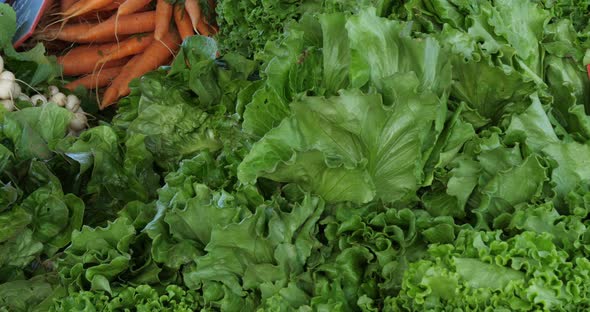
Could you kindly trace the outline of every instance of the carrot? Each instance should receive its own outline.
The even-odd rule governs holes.
[[[185,0],[185,9],[191,20],[193,28],[194,31],[197,32],[197,26],[199,21],[202,17],[202,11],[200,7],[199,0]]]
[[[112,49],[108,50],[103,55],[98,62],[98,64],[105,63],[109,61],[118,59],[132,55],[135,55],[140,53],[150,45],[154,39],[152,35],[147,36],[139,37],[133,37],[121,42]]]
[[[100,58],[100,55],[97,53],[91,53],[87,56],[73,57],[58,57],[57,61],[63,68],[63,74],[67,76],[76,76],[90,73],[94,72]],[[124,59],[120,59],[116,60],[110,61],[104,64],[103,68],[109,68],[125,64],[126,60]]]
[[[132,55],[139,53],[151,44],[153,36],[146,36],[144,37],[133,37],[119,43],[114,43],[99,45],[80,46],[73,49],[63,56],[58,57],[58,64],[62,64],[64,75],[77,75],[92,72],[96,66]]]
[[[102,12],[109,11],[118,10],[118,9],[121,4],[119,1],[116,1],[112,3],[111,4],[101,8],[94,10],[96,12]]]
[[[73,41],[82,34],[89,31],[93,26],[93,25],[85,23],[78,24],[67,25],[63,27],[57,26],[53,26],[49,27],[35,35],[38,40],[49,41],[58,39],[65,41]]]
[[[108,11],[94,11],[96,12],[92,12],[70,19],[73,23],[89,23],[91,22],[96,23],[107,19],[111,17],[112,16],[112,12]]]
[[[130,66],[128,70],[124,67],[123,71],[126,75],[120,79],[117,76],[111,87],[116,89],[116,92],[107,90],[108,94],[107,95],[106,91],[101,105],[101,109],[113,104],[120,97],[128,95],[130,91],[128,84],[134,79],[139,77],[148,72],[156,69],[160,66],[167,63],[172,56],[174,52],[178,50],[181,39],[177,33],[172,29],[159,41],[154,40],[151,45],[147,48],[145,52],[134,57],[134,63]]]
[[[83,77],[69,83],[64,87],[72,91],[79,86],[83,86],[87,89],[94,89],[107,86],[112,80],[119,75],[123,67],[124,66],[119,66],[115,67],[104,69],[96,73],[87,75]]]
[[[156,22],[154,36],[156,40],[161,40],[162,38],[168,31],[173,12],[173,6],[165,0],[158,0],[156,7]]]
[[[191,19],[194,31],[201,35],[208,36],[216,32],[214,28],[208,24],[203,15],[202,10],[200,6],[199,0],[185,0],[185,8],[187,12]]]
[[[124,58],[116,60],[115,60],[104,63],[104,65],[101,65],[103,70],[106,69],[125,65],[129,60],[128,58]],[[92,68],[89,68],[83,72],[82,71],[81,69],[78,69],[79,74],[76,75],[78,75],[89,74],[95,72],[96,66],[95,64]]]
[[[172,58],[174,54],[178,51],[181,39],[175,31],[169,31],[162,39],[161,41],[154,41],[146,50],[143,54],[139,55],[137,62],[130,70],[131,71],[130,78],[127,82],[123,84],[119,90],[119,96],[124,96],[129,94],[130,90],[128,84],[130,81],[152,70],[156,69],[160,66],[166,64],[168,60]]]
[[[187,37],[194,35],[194,32],[191,21],[188,16],[184,8],[180,5],[176,5],[174,9],[174,18],[179,34],[184,41]]]
[[[149,4],[151,0],[126,0],[125,2],[121,4],[119,8],[118,7],[117,15],[121,16],[128,15],[134,13],[135,13]]]
[[[100,109],[103,109],[108,106],[115,102],[119,98],[120,87],[128,80],[130,81],[129,77],[131,74],[131,68],[135,66],[135,65],[139,60],[141,55],[136,55],[123,67],[121,73],[113,80],[111,85],[108,87],[103,96],[103,99],[100,105]]]
[[[151,32],[155,30],[155,10],[123,16],[118,18],[116,15],[101,23],[95,25],[89,30],[71,41],[78,42],[96,42],[115,41],[117,35],[128,35],[140,33]]]
[[[92,57],[91,54],[96,55],[95,57],[99,57],[103,55],[107,54],[111,51],[117,48],[117,43],[106,43],[108,44],[96,45],[86,45],[78,46],[70,50],[62,56],[58,57],[66,60],[66,63],[69,59],[74,62],[81,57],[87,58]]]
[[[200,35],[207,36],[211,35],[213,31],[203,18],[200,18],[197,23],[197,31]]]
[[[75,4],[78,0],[61,0],[60,5],[60,7],[62,12],[65,11]]]
[[[67,19],[85,14],[95,10],[100,9],[112,4],[113,0],[80,0],[73,5],[68,9],[61,14],[65,16],[66,20]]]
[[[161,41],[154,41],[139,58],[136,65],[131,69],[133,78],[138,77],[165,64],[170,59],[171,59],[178,50],[181,43],[181,39],[175,30],[171,30],[163,37]],[[127,95],[130,91],[128,86],[126,83],[121,89],[120,96]]]

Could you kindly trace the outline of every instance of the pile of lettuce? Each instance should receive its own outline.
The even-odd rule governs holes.
[[[285,24],[298,19],[304,13],[310,11],[320,11],[322,1],[314,0],[255,0],[251,1],[231,0],[218,1],[216,10],[220,33],[216,37],[223,52],[238,52],[245,56],[253,56],[258,52],[262,50],[268,41],[272,41],[278,39],[283,32]]]
[[[298,21],[303,15],[333,12],[356,12],[367,7],[374,7],[380,12],[390,11],[400,9],[403,5],[403,1],[375,0],[251,0],[247,1],[239,0],[218,0],[216,6],[215,11],[217,15],[217,21],[220,27],[220,33],[216,36],[221,52],[229,52],[238,53],[244,56],[256,59],[263,51],[268,43],[284,37],[285,31],[289,29],[292,23]],[[208,8],[207,4],[202,3],[204,8]]]
[[[590,62],[590,28],[580,10],[590,7],[584,1],[493,1],[425,0],[392,4],[388,1],[322,4],[325,9],[303,15],[257,52],[257,62],[243,56],[241,50],[212,60],[216,45],[202,36],[188,39],[172,65],[133,82],[131,95],[121,101],[115,118],[83,133],[79,138],[67,137],[57,122],[61,112],[58,107],[30,108],[0,115],[0,311],[542,311],[587,311],[590,307],[590,144],[590,83],[584,66]]]

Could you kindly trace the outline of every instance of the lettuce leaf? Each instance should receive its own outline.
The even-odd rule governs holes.
[[[418,80],[410,75],[391,78],[391,83],[398,86],[399,98],[404,100],[384,106],[379,95],[367,95],[353,91],[346,91],[339,96],[326,99],[309,97],[292,104],[293,116],[284,121],[254,145],[252,150],[240,165],[238,175],[241,181],[252,183],[260,176],[280,181],[295,182],[321,195],[328,201],[347,200],[362,203],[378,197],[389,201],[403,198],[416,190],[422,181],[421,170],[424,164],[413,156],[423,154],[423,145],[436,117],[436,97],[431,94],[418,94],[413,91],[417,88]]]
[[[54,56],[47,56],[46,51],[42,43],[37,43],[34,47],[27,51],[21,52],[17,52],[13,47],[12,41],[17,29],[17,20],[16,13],[10,5],[4,3],[0,3],[0,29],[4,29],[0,37],[0,52],[3,52],[3,59],[9,68],[11,68],[15,76],[33,86],[49,81],[60,75],[60,69]]]

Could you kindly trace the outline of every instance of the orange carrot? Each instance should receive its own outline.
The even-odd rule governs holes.
[[[128,35],[155,31],[155,10],[118,17],[115,15],[103,22],[95,25],[88,31],[71,41],[78,42],[96,42],[115,41],[117,35]],[[117,32],[115,35],[115,29]]]
[[[161,41],[154,41],[146,50],[143,54],[139,55],[137,62],[130,70],[131,74],[130,75],[131,79],[124,83],[119,90],[119,96],[124,96],[129,94],[130,90],[128,84],[131,80],[138,77],[167,63],[168,60],[172,58],[174,54],[178,51],[181,39],[177,33],[173,30],[168,32],[162,39]]]
[[[173,7],[170,3],[165,0],[158,0],[156,8],[156,22],[154,36],[156,40],[161,40],[162,38],[168,31],[173,12]]]
[[[207,36],[211,35],[212,33],[212,28],[205,22],[204,18],[200,18],[197,23],[197,31],[200,35]]]
[[[137,55],[133,64],[128,69],[124,68],[123,71],[126,75],[119,80],[119,77],[114,81],[111,87],[117,89],[116,96],[112,95],[116,92],[114,91],[105,94],[101,105],[101,109],[113,104],[120,97],[128,95],[130,91],[128,84],[134,79],[139,77],[148,72],[156,69],[160,66],[165,64],[172,58],[173,54],[178,50],[181,39],[177,33],[172,29],[159,41],[154,40],[144,53]]]
[[[67,18],[69,14],[72,14],[79,10],[84,4],[85,6],[86,1],[79,0],[74,2],[68,9],[64,10],[60,14],[65,16]],[[73,15],[72,17],[74,17]]]
[[[98,61],[101,56],[96,53],[92,53],[85,57],[58,57],[57,61],[63,68],[63,74],[67,76],[76,76],[90,73],[94,72],[98,65]],[[123,65],[128,61],[125,59],[119,59],[117,60],[110,61],[104,64],[103,68],[109,68]]]
[[[68,9],[61,14],[67,19],[82,15],[95,10],[103,8],[111,4],[114,0],[80,0],[73,5]]]
[[[106,51],[105,52],[98,62],[100,64],[105,63],[109,61],[114,60],[133,55],[139,54],[144,50],[151,44],[154,39],[152,35],[147,36],[133,37],[121,42],[111,49]]]
[[[135,66],[135,65],[140,59],[141,55],[136,55],[123,67],[121,73],[113,80],[111,85],[107,88],[103,96],[103,99],[100,105],[100,109],[103,109],[108,106],[115,102],[119,97],[120,89],[124,82],[128,80],[130,81],[134,78],[129,79],[131,72],[131,68]]]
[[[78,46],[70,50],[62,56],[58,57],[64,59],[67,63],[70,59],[74,63],[79,57],[84,57],[88,58],[92,54],[97,55],[94,57],[99,57],[104,55],[117,48],[117,43],[106,43],[108,44],[94,45],[84,45]]]
[[[87,89],[94,89],[104,87],[106,86],[121,73],[123,66],[115,67],[104,69],[96,73],[87,75],[83,77],[69,83],[64,86],[66,88],[72,91],[79,86],[83,86]]]
[[[194,35],[194,32],[191,21],[183,6],[177,4],[174,9],[174,18],[177,28],[182,39],[184,40],[188,37]]]
[[[58,63],[62,65],[64,75],[77,75],[92,72],[95,67],[111,61],[117,60],[132,55],[139,53],[152,43],[153,35],[141,37],[133,37],[118,43],[114,43],[99,45],[80,46],[73,49],[63,56],[58,57]]]
[[[58,26],[54,26],[48,27],[35,35],[38,40],[49,41],[58,39],[65,41],[72,41],[82,34],[89,31],[93,26],[93,25],[85,23],[75,24],[67,25],[63,27]]]
[[[65,11],[75,4],[78,0],[61,0],[60,7],[62,12]]]
[[[119,8],[118,7],[117,15],[121,16],[128,15],[134,13],[135,13],[149,4],[151,0],[126,0],[125,2],[121,4]]]
[[[109,11],[94,11],[96,12],[92,12],[70,19],[73,23],[90,23],[90,22],[94,23],[103,21],[109,18],[113,15],[113,13]]]
[[[97,12],[101,12],[117,10],[121,4],[119,1],[116,1],[112,3],[111,4],[101,8],[94,10]]]
[[[185,8],[191,20],[193,28],[194,31],[197,32],[197,26],[199,21],[202,17],[202,12],[200,7],[199,0],[185,0]]]

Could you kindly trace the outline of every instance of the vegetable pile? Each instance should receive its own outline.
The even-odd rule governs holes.
[[[585,311],[590,309],[590,169],[590,83],[585,67],[590,63],[588,5],[582,1],[461,0],[383,1],[316,1],[312,10],[302,1],[280,14],[275,9],[242,16],[248,21],[230,24],[230,7],[242,9],[255,2],[219,1],[221,57],[215,40],[206,36],[187,36],[171,64],[130,82],[128,95],[119,100],[115,116],[75,136],[67,135],[70,112],[54,104],[0,112],[0,311]],[[19,68],[43,68],[38,62],[21,61],[4,45],[6,67],[17,74]],[[272,29],[252,42],[247,40],[260,29]],[[53,77],[46,74],[40,85],[51,84]]]
[[[174,1],[158,0],[154,9],[151,5],[152,0],[128,0],[124,1],[102,0],[61,0],[58,13],[50,14],[61,16],[56,20],[45,18],[44,23],[48,25],[39,29],[35,36],[36,40],[48,42],[52,45],[54,51],[61,54],[57,60],[64,76],[83,76],[65,85],[68,89],[73,90],[80,86],[90,90],[108,87],[105,91],[100,104],[101,109],[114,104],[121,97],[128,95],[130,91],[127,86],[131,80],[170,62],[171,58],[175,55],[182,40],[197,33],[206,36],[218,33],[211,14],[205,14],[198,0],[186,0],[178,3]],[[206,3],[207,13],[215,9],[215,2]],[[80,44],[72,47],[71,42]]]

